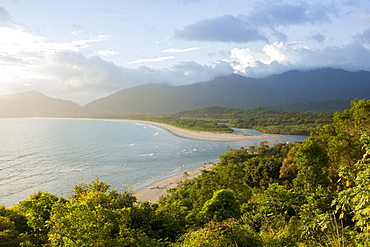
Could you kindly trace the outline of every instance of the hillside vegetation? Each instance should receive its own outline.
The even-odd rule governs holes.
[[[173,115],[174,118],[181,119],[193,119],[212,120],[214,121],[228,123],[230,127],[255,129],[262,132],[280,134],[289,134],[308,135],[311,129],[319,125],[330,123],[334,112],[314,112],[310,111],[304,112],[297,112],[270,110],[260,107],[244,110],[223,108],[219,107],[209,107],[197,110],[181,112]]]
[[[350,107],[351,100],[326,100],[324,101],[308,103],[299,103],[295,102],[291,103],[286,103],[281,105],[271,106],[261,106],[264,108],[273,110],[288,111],[297,111],[301,112],[310,111],[336,111],[334,112],[342,111],[346,109],[349,109]]]
[[[137,202],[133,193],[129,191],[119,192],[113,190],[109,191],[109,185],[96,179],[89,184],[76,185],[69,199],[39,191],[10,208],[0,207],[0,246],[171,246],[176,247],[199,246],[300,246],[370,246],[370,101],[354,100],[351,109],[335,114],[332,123],[315,128],[306,141],[299,143],[277,143],[271,147],[264,142],[246,149],[231,149],[220,157],[220,162],[211,170],[204,170],[198,178],[185,181],[177,188],[173,189],[157,203],[145,202]]]
[[[233,131],[231,128],[242,128],[255,129],[262,132],[276,134],[307,135],[314,127],[332,122],[333,112],[314,111],[300,112],[270,110],[260,107],[245,110],[220,107],[213,106],[200,109],[179,112],[174,114],[140,115],[104,115],[99,117],[106,118],[121,118],[153,121],[168,124],[182,128],[199,131],[208,131],[229,133]]]

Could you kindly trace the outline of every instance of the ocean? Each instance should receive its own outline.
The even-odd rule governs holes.
[[[68,197],[74,186],[83,183],[88,183],[97,178],[111,185],[111,189],[122,191],[128,189],[134,190],[151,183],[158,179],[187,171],[218,160],[220,155],[227,151],[227,147],[236,148],[257,145],[265,139],[242,141],[212,141],[198,140],[176,136],[167,130],[154,125],[132,121],[79,119],[14,118],[16,119],[0,119],[0,205],[10,206],[27,198],[31,194],[39,190],[46,191],[59,196]],[[303,141],[307,136],[274,135],[274,137],[266,140],[272,145],[276,142],[288,142]],[[264,134],[254,130],[236,129],[236,131],[257,135]]]

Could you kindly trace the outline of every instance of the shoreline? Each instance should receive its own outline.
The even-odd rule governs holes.
[[[193,179],[200,175],[202,170],[209,170],[217,163],[207,164],[202,166],[198,168],[195,168],[189,171],[186,171],[187,175],[185,175],[185,172],[177,174],[162,178],[149,184],[134,191],[134,194],[139,202],[149,201],[152,203],[157,203],[161,197],[167,194],[167,190],[175,188],[182,182]]]
[[[113,121],[117,121],[134,122],[152,125],[163,128],[168,131],[177,136],[187,138],[199,140],[218,141],[237,141],[250,140],[269,139],[274,137],[268,134],[264,135],[249,135],[241,133],[218,133],[202,131],[197,131],[184,129],[170,125],[157,122],[141,120],[123,119],[98,118],[75,118],[49,118],[52,119],[67,119],[86,120],[90,120]],[[44,117],[47,118],[49,117]]]
[[[219,141],[232,141],[251,140],[266,139],[274,137],[269,135],[248,135],[240,133],[220,133],[206,132],[189,130],[180,128],[170,125],[156,122],[139,120],[135,120],[117,119],[119,121],[123,121],[136,122],[148,124],[163,128],[178,136],[188,138],[200,140]]]

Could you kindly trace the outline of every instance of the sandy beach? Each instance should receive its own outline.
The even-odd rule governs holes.
[[[140,201],[149,201],[153,203],[157,203],[161,195],[165,195],[168,189],[174,188],[178,186],[182,182],[196,177],[200,175],[202,170],[209,170],[215,164],[208,164],[198,168],[197,168],[187,172],[186,171],[187,175],[184,175],[184,173],[178,174],[158,180],[147,186],[141,188],[135,191],[135,194],[139,202]]]
[[[150,124],[161,127],[171,132],[176,135],[183,137],[200,140],[224,141],[231,141],[250,140],[265,139],[272,138],[272,136],[268,135],[261,135],[255,136],[238,133],[222,133],[204,132],[188,130],[180,128],[165,124],[154,122],[148,121],[130,120],[126,120],[128,121],[139,122],[143,123]]]

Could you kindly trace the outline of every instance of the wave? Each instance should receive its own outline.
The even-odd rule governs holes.
[[[180,153],[180,155],[185,154],[192,154],[198,151],[197,149],[191,148],[192,149],[187,150],[189,149],[183,149]]]
[[[149,153],[151,154],[142,154],[136,156],[146,157],[150,156],[154,156],[154,153]]]

